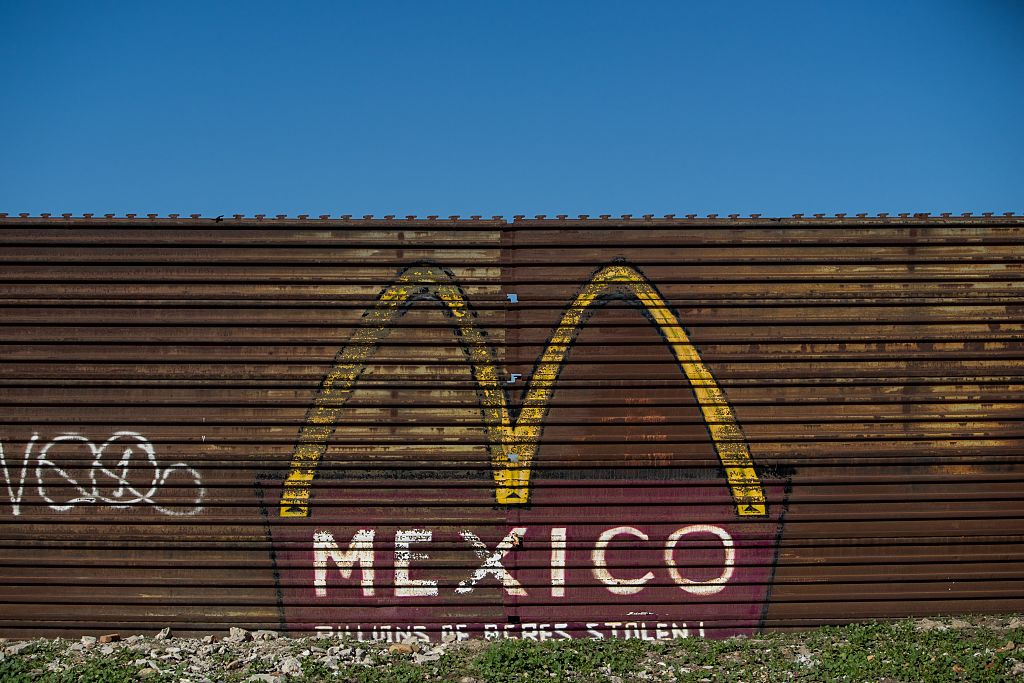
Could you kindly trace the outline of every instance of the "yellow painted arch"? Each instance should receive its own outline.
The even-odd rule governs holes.
[[[426,297],[440,301],[455,321],[457,338],[467,354],[477,389],[486,427],[497,503],[510,505],[528,502],[530,473],[556,381],[575,337],[588,318],[591,305],[610,292],[620,289],[640,302],[661,332],[690,383],[721,462],[739,516],[762,516],[767,513],[764,489],[754,469],[747,443],[730,404],[679,322],[655,288],[637,269],[621,263],[601,268],[579,292],[562,317],[527,384],[524,401],[517,419],[513,422],[494,353],[483,332],[476,325],[475,314],[451,274],[437,266],[424,264],[408,267],[380,295],[375,305],[364,313],[364,321],[337,355],[332,369],[326,375],[301,428],[280,502],[281,517],[306,517],[309,513],[310,486],[338,417],[377,346],[413,301]]]

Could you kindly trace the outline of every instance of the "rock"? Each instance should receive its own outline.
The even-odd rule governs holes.
[[[83,636],[80,641],[81,644],[84,648],[89,649],[93,647],[97,643],[97,638],[92,636]]]
[[[440,654],[432,653],[423,654],[419,653],[415,653],[413,656],[414,663],[419,664],[436,661],[440,660],[441,656]]]
[[[171,637],[171,629],[168,627],[164,627],[153,639],[160,641],[165,640]]]
[[[202,642],[205,644],[211,644],[215,642],[215,636],[211,635],[207,635],[202,638]]]
[[[99,643],[104,644],[116,642],[120,641],[120,637],[118,633],[110,633],[112,634],[101,635],[98,640]]]
[[[413,648],[410,644],[400,643],[393,643],[388,648],[388,652],[392,654],[409,654],[413,653]]]
[[[136,676],[141,679],[142,678],[146,678],[157,674],[158,672],[154,669],[150,668],[146,668],[138,671]]]
[[[230,627],[228,639],[237,642],[244,642],[250,640],[252,636],[249,632],[244,629],[236,627]]]
[[[230,661],[223,666],[227,670],[231,670],[236,669],[241,667],[243,663],[241,659],[237,659]]]
[[[477,679],[471,676],[464,676],[459,679],[458,683],[477,683]]]
[[[253,640],[273,640],[278,639],[279,635],[276,631],[268,630],[257,630],[252,634]]]
[[[32,644],[29,640],[25,642],[17,643],[13,645],[6,647],[4,651],[6,655],[15,655],[31,645]]]
[[[805,645],[801,644],[798,649],[798,654],[795,661],[807,666],[814,666],[815,661],[812,653]]]
[[[281,680],[280,677],[270,674],[253,674],[245,680],[249,682],[272,683],[277,683]]]
[[[106,645],[100,648],[100,652],[104,655],[112,655],[115,650],[114,646],[110,645]]]
[[[972,625],[968,622],[960,619],[955,618],[950,621],[950,626],[959,629],[968,628]]]
[[[457,635],[453,633],[449,632],[443,634],[441,640],[444,643],[454,643],[457,639]]]
[[[949,629],[946,625],[928,618],[925,618],[915,621],[915,629],[918,631],[944,631]]]
[[[302,675],[302,666],[299,660],[294,657],[287,657],[281,664],[279,668],[282,674],[289,675]]]

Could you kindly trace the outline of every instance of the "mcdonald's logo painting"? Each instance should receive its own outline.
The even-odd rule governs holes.
[[[458,637],[578,638],[633,637],[655,640],[691,635],[726,636],[756,632],[766,611],[785,507],[786,481],[758,468],[732,406],[676,314],[639,268],[618,260],[597,268],[566,306],[521,392],[514,392],[472,304],[451,271],[430,262],[404,268],[363,315],[361,324],[342,346],[314,396],[293,451],[290,469],[278,488],[264,487],[264,508],[272,541],[282,621],[288,629],[342,631],[358,637],[388,638],[411,634],[430,639],[451,630]],[[559,377],[581,330],[603,305],[612,300],[631,304],[657,331],[696,403],[718,463],[710,468],[637,467],[573,468],[545,466],[543,432]],[[401,470],[322,471],[329,440],[376,349],[406,312],[418,305],[440,307],[471,372],[490,459],[484,469],[459,472],[444,470],[403,481]],[[404,511],[412,495],[433,503],[435,513],[410,526]]]

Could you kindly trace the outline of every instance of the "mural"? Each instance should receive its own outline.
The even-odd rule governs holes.
[[[0,217],[5,269],[0,375],[0,636],[175,632],[200,635],[231,628],[343,632],[362,639],[415,637],[634,638],[713,637],[863,620],[971,612],[997,614],[1024,610],[1024,474],[1021,216],[714,218],[401,219],[134,217]]]
[[[496,354],[470,302],[450,271],[428,262],[407,267],[377,298],[324,377],[298,436],[289,473],[265,509],[274,550],[282,622],[289,629],[347,631],[360,638],[438,637],[443,633],[525,638],[622,637],[660,639],[691,635],[725,636],[756,631],[766,606],[784,510],[785,482],[758,472],[733,409],[680,322],[655,287],[635,266],[617,261],[597,269],[569,302],[526,383],[518,407],[510,401]],[[405,312],[420,301],[440,303],[472,372],[490,453],[490,483],[468,473],[441,513],[411,529],[398,526],[410,490],[399,481],[377,480],[374,505],[358,507],[345,501],[354,475],[317,474],[340,415],[379,344]],[[602,305],[613,300],[629,302],[656,327],[694,395],[721,467],[706,471],[640,468],[536,470],[545,422],[558,379],[579,332]],[[451,473],[437,474],[439,492],[452,485]]]

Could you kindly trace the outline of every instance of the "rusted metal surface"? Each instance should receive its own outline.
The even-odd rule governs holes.
[[[0,635],[246,628],[344,631],[358,637],[473,635],[545,638],[717,636],[869,618],[1024,610],[1024,268],[1024,217],[899,215],[877,217],[654,217],[414,219],[0,216],[0,344],[5,352],[0,367]]]

